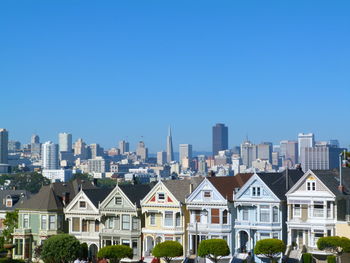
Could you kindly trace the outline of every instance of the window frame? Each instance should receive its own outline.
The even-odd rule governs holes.
[[[85,200],[80,200],[79,203],[79,209],[87,209],[87,204]],[[86,205],[82,206],[82,204],[83,203]]]
[[[165,211],[164,214],[164,226],[167,227],[173,227],[174,225],[174,212],[172,211]],[[168,224],[170,221],[167,220],[170,220],[171,217],[171,226],[170,224]],[[171,216],[170,218],[169,216],[170,214]],[[167,217],[168,216],[168,219]]]
[[[114,202],[115,200],[115,205],[122,205],[123,204],[123,200],[121,196],[116,196]],[[117,200],[120,200],[120,202],[117,202]]]
[[[259,210],[259,214],[260,214],[259,218],[259,222],[266,223],[270,223],[271,219],[270,216],[271,218],[271,207],[268,205],[260,205]],[[266,215],[267,221],[262,220]]]

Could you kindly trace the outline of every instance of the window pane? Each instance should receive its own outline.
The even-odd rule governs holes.
[[[211,223],[215,224],[219,224],[220,222],[220,218],[219,209],[211,209]]]
[[[227,210],[224,210],[223,213],[223,224],[227,224],[227,220],[228,214]]]
[[[46,215],[42,215],[41,218],[41,228],[42,230],[46,230],[47,228],[47,219]]]
[[[181,224],[181,218],[180,213],[176,213],[176,226],[180,226]]]
[[[130,216],[128,215],[122,215],[122,229],[125,230],[129,230],[130,228]]]
[[[173,226],[173,213],[171,212],[165,212],[165,216],[164,225],[167,226]]]
[[[138,230],[138,221],[137,217],[133,217],[132,220],[132,229],[134,230]]]
[[[150,215],[150,225],[155,225],[155,215],[156,214],[152,213]]]
[[[54,230],[56,227],[56,217],[54,215],[50,215],[49,218],[49,228],[50,230]]]
[[[82,232],[87,232],[87,225],[88,225],[86,220],[82,220]]]
[[[78,218],[73,218],[72,221],[73,224],[72,229],[74,232],[80,232],[80,219]]]
[[[273,222],[278,222],[278,212],[279,212],[277,207],[273,207]]]

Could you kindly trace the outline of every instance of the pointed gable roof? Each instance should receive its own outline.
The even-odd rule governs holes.
[[[257,173],[257,174],[261,179],[270,189],[280,200],[286,200],[286,194],[300,179],[304,174],[301,170],[295,169],[288,169],[288,175],[286,170],[282,172],[266,173]]]
[[[63,204],[55,193],[52,185],[46,185],[48,186],[43,186],[38,193],[18,206],[19,209],[32,210],[39,210],[50,211],[63,209]]]
[[[164,181],[163,183],[165,186],[173,195],[179,202],[184,203],[186,198],[190,193],[190,186],[192,183],[193,189],[193,190],[201,183],[204,178],[202,177],[192,177],[188,179],[178,180],[172,180]]]
[[[109,194],[113,189],[111,188],[96,188],[86,189],[82,188],[84,189],[82,190],[93,204],[94,204],[95,207],[98,208],[99,203],[103,201]]]
[[[132,203],[132,204],[136,204],[137,207],[140,207],[140,203],[143,198],[149,193],[154,186],[156,184],[152,183],[151,184],[147,184],[125,185],[118,185],[118,186],[128,198]]]
[[[240,188],[250,179],[253,174],[251,173],[241,173],[234,176],[211,177],[207,178],[220,193],[225,199],[226,197],[228,201],[233,201],[233,193],[235,189]]]
[[[340,180],[339,175],[339,171],[337,170],[311,170],[312,174],[313,172],[317,177],[334,195],[338,196],[345,195],[349,195],[350,193],[350,168],[342,168],[342,183],[344,187],[344,192],[339,191]]]

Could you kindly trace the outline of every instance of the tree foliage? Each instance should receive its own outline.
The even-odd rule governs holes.
[[[341,254],[343,252],[350,252],[350,239],[346,238],[347,237],[332,236],[328,236],[326,237],[322,237],[318,239],[317,244],[318,249],[323,250],[329,251],[337,255]]]
[[[12,234],[13,234],[15,228],[17,228],[18,224],[18,211],[7,211],[6,214],[5,219],[3,223],[5,227],[2,233],[4,237],[6,243],[12,243],[13,238]]]
[[[159,243],[154,247],[152,251],[152,255],[158,258],[162,258],[168,263],[170,263],[173,258],[182,256],[183,254],[183,247],[179,242],[175,241],[165,241],[160,243]]]
[[[302,256],[302,259],[303,263],[312,263],[312,254],[308,253],[304,253]]]
[[[73,181],[77,179],[88,181],[92,181],[93,179],[93,177],[87,173],[76,173],[71,177],[70,181]]]
[[[83,258],[88,258],[88,247],[87,243],[83,243],[81,244],[81,248],[80,257]]]
[[[26,190],[32,193],[37,193],[43,185],[47,185],[50,184],[50,180],[46,178],[42,175],[36,172],[22,172],[24,173],[7,174],[1,175],[0,178],[0,185],[4,185],[6,180],[10,180],[10,184],[8,186],[9,189],[15,189],[13,188],[24,190]]]
[[[118,263],[121,259],[126,258],[132,258],[133,256],[133,252],[131,247],[124,245],[113,245],[111,246],[107,246],[100,249],[97,255],[98,258],[104,258],[108,259],[113,263]]]
[[[42,260],[46,263],[63,263],[71,261],[75,259],[80,256],[81,250],[81,246],[79,241],[75,237],[68,234],[61,234],[52,236],[45,241],[42,249],[41,256]]]
[[[206,257],[211,260],[215,263],[217,263],[220,258],[224,256],[228,256],[230,254],[230,250],[228,246],[226,241],[222,239],[207,239],[209,240],[204,240],[200,242],[198,249],[198,255],[201,257]]]
[[[264,256],[272,260],[275,260],[279,255],[279,254],[284,252],[286,248],[286,247],[283,241],[278,239],[262,239],[257,242],[254,249],[254,253],[260,257]]]

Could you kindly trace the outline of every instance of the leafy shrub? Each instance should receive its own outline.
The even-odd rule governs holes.
[[[100,249],[97,255],[99,259],[100,258],[104,258],[108,259],[113,263],[118,263],[121,259],[126,258],[132,258],[133,256],[133,252],[131,247],[124,245],[113,245],[111,246],[107,246]]]
[[[312,263],[312,255],[309,253],[304,253],[302,256],[303,263]]]
[[[258,241],[254,249],[254,253],[259,256],[264,256],[272,260],[273,260],[278,257],[279,254],[284,252],[286,247],[283,241],[278,239],[272,239],[263,239]]]
[[[62,234],[58,235],[52,236],[45,241],[41,253],[41,257],[45,263],[62,263],[72,261],[80,256],[81,250],[81,246],[79,241],[73,236],[66,234]]]
[[[198,255],[201,257],[206,257],[211,260],[215,263],[217,263],[220,258],[224,256],[228,256],[230,254],[230,250],[228,246],[226,241],[222,239],[207,239],[209,240],[204,240],[200,242],[198,249]]]
[[[179,242],[175,241],[166,241],[159,243],[153,248],[152,255],[158,258],[162,258],[168,263],[170,263],[173,258],[178,257],[183,255],[183,247]]]
[[[14,259],[4,258],[0,258],[0,263],[23,263],[26,261],[22,260]]]
[[[327,263],[336,263],[336,257],[334,255],[331,255],[327,256]]]

